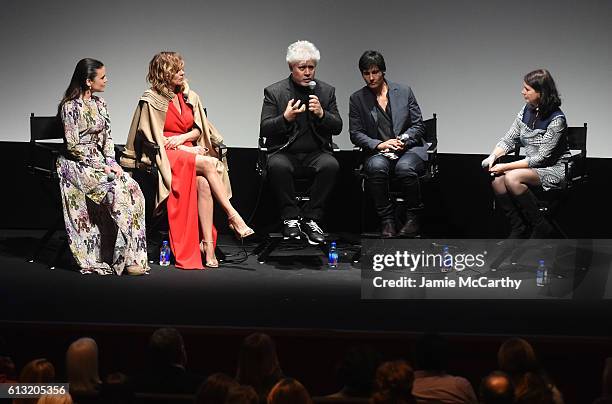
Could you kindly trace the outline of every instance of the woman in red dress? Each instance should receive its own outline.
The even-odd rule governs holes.
[[[184,76],[184,62],[180,54],[173,52],[161,52],[154,56],[149,65],[148,80],[152,87],[142,95],[132,122],[125,153],[126,159],[135,158],[135,143],[144,138],[161,146],[157,162],[160,170],[160,178],[157,199],[157,206],[167,198],[167,206],[170,231],[170,243],[178,269],[203,269],[200,251],[204,255],[206,267],[219,267],[214,253],[216,234],[213,224],[213,195],[227,214],[230,227],[241,240],[254,233],[230,203],[231,191],[225,157],[216,154],[213,146],[222,143],[223,139],[206,117],[199,96],[187,86]]]

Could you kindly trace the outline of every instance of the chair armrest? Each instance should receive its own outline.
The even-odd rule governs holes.
[[[213,146],[217,154],[219,159],[221,160],[225,157],[226,157],[228,149],[226,145],[222,143],[218,144]]]
[[[339,146],[334,142],[331,142],[332,151],[335,153],[340,152],[341,150]]]

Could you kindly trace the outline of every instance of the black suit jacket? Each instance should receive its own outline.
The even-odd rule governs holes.
[[[398,137],[404,134],[408,135],[407,147],[425,160],[427,159],[427,151],[428,145],[424,144],[422,139],[425,132],[421,111],[414,95],[410,87],[387,81],[389,89],[388,95],[391,110],[394,135]],[[376,97],[368,87],[365,86],[351,95],[349,105],[349,132],[352,143],[371,153],[376,152],[376,146],[382,142],[378,134],[378,125],[377,121],[378,113]]]
[[[264,145],[272,152],[277,151],[293,142],[299,133],[299,127],[297,122],[287,122],[283,115],[289,100],[295,98],[290,77],[265,88],[261,116],[259,137],[265,139]],[[338,112],[334,87],[320,80],[314,80],[318,83],[314,90],[313,94],[317,96],[324,111],[324,116],[320,119],[314,116],[309,121],[315,134],[320,140],[324,150],[332,152],[331,143],[332,136],[338,135],[342,129],[342,120]],[[307,109],[304,113],[309,113]]]

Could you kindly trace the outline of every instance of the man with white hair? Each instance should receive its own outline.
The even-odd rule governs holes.
[[[334,87],[319,80],[314,81],[316,67],[320,59],[319,50],[309,41],[298,41],[288,46],[286,59],[291,73],[289,77],[265,88],[260,127],[260,137],[268,149],[267,168],[270,185],[274,188],[281,207],[281,217],[283,221],[283,235],[285,239],[294,238],[299,239],[302,233],[311,245],[325,242],[324,234],[319,224],[323,216],[323,206],[333,188],[339,164],[332,154],[332,136],[338,135],[342,128],[342,121],[337,109]],[[295,198],[294,176],[309,172],[314,175],[308,202],[300,209]]]

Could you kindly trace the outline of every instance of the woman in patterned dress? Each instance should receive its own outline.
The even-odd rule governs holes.
[[[541,187],[545,190],[560,188],[565,184],[565,166],[561,159],[570,156],[564,135],[567,127],[565,115],[560,109],[561,101],[554,80],[546,69],[539,69],[524,75],[522,94],[527,103],[519,112],[511,128],[496,146],[490,156],[482,161],[482,166],[494,176],[492,186],[497,202],[508,218],[511,226],[511,232],[508,238],[545,238],[551,235],[553,229],[538,208],[538,201],[534,194],[530,191],[530,187]],[[496,163],[497,159],[518,146],[522,146],[526,155],[524,159],[508,163]]]
[[[124,270],[131,275],[142,275],[147,273],[149,268],[147,262],[144,211],[144,197],[137,183],[130,177],[124,174],[114,157],[114,144],[111,136],[110,121],[105,100],[92,94],[104,91],[107,80],[104,64],[96,60],[87,58],[77,62],[72,78],[58,109],[64,127],[66,150],[66,155],[58,159],[57,165],[63,204],[64,217],[70,248],[83,274],[96,273],[104,275],[114,273],[121,275]]]

